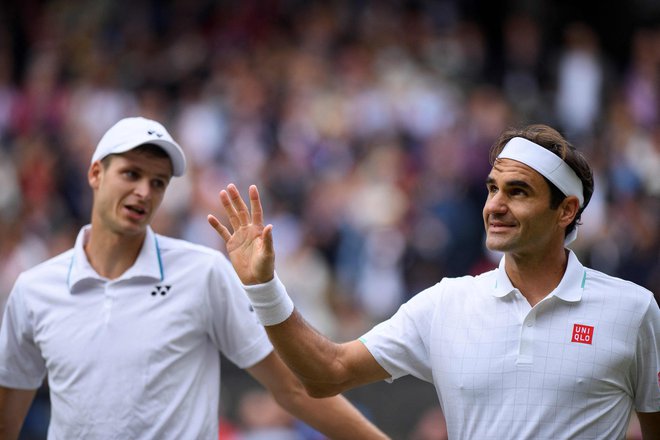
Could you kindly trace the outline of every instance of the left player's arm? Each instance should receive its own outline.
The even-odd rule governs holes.
[[[637,412],[638,417],[642,433],[642,438],[645,440],[660,439],[660,412],[646,413],[641,412]]]
[[[16,389],[0,386],[0,439],[5,440],[18,438],[22,426],[25,418],[36,393],[37,389]]]
[[[387,439],[388,437],[370,422],[346,399],[340,395],[319,399],[310,397],[301,383],[287,367],[276,353],[272,352],[266,358],[246,370],[271,393],[280,406],[296,417],[313,427],[332,439]]]

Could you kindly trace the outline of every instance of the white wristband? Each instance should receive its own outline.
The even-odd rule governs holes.
[[[254,285],[243,285],[244,289],[262,325],[267,326],[275,325],[280,323],[287,319],[293,312],[294,305],[287,293],[285,287],[275,273],[273,279],[265,283]]]

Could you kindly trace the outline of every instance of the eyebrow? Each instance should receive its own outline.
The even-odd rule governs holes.
[[[124,164],[123,168],[135,170],[141,173],[142,174],[144,174],[149,173],[142,166],[134,164]],[[162,179],[169,182],[170,181],[172,176],[167,174],[160,173],[156,173],[153,177],[157,178]]]
[[[517,187],[529,189],[533,189],[529,183],[525,181],[521,180],[510,180],[505,182],[505,186],[510,187]],[[496,184],[495,179],[489,176],[486,180],[486,185],[495,184]]]

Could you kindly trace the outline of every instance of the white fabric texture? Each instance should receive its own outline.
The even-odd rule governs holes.
[[[86,232],[85,227],[79,235],[74,248],[20,275],[10,296],[0,334],[0,384],[12,388],[36,389],[47,373],[52,405],[49,439],[157,438],[162,439],[217,438],[220,379],[220,352],[241,368],[252,366],[269,354],[273,349],[243,293],[241,284],[227,259],[218,251],[155,234],[149,229],[136,263],[119,278],[111,281],[100,277],[90,266],[83,249]]]
[[[261,323],[265,326],[270,326],[278,324],[287,319],[292,313],[294,308],[294,304],[288,295],[284,286],[276,275],[273,279],[265,283],[254,285],[243,285],[245,291]]]
[[[503,259],[499,268],[476,277],[448,278],[415,296],[392,317],[365,334],[361,340],[379,363],[395,379],[409,374],[434,384],[446,418],[450,439],[554,439],[558,438],[587,439],[624,438],[632,408],[644,412],[660,411],[660,387],[658,383],[660,343],[660,311],[651,293],[638,285],[583,267],[571,251],[566,272],[556,290],[532,308],[519,291],[513,287],[504,270]],[[576,325],[594,328],[589,343],[573,342]]]

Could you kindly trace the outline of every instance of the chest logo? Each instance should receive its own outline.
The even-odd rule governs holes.
[[[172,286],[170,285],[155,285],[153,290],[151,291],[151,295],[154,296],[160,295],[163,296],[167,294],[170,290]]]
[[[593,340],[594,331],[594,327],[580,324],[574,324],[571,342],[587,344],[591,345]]]

